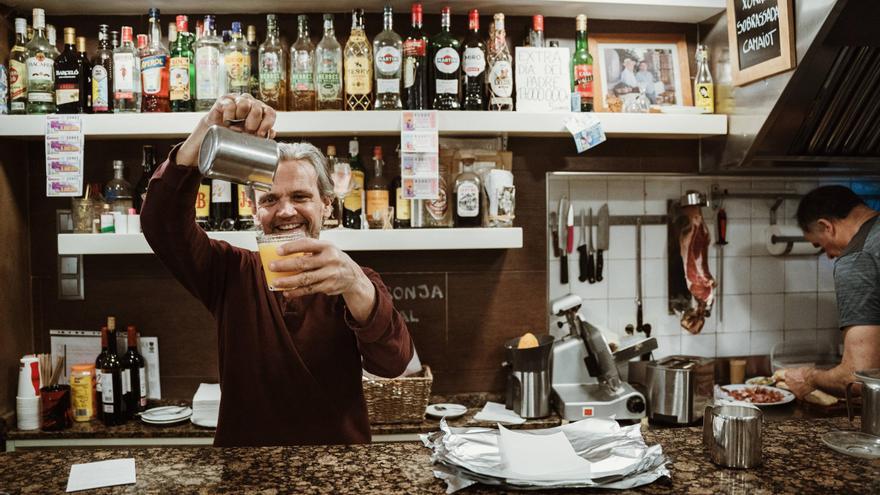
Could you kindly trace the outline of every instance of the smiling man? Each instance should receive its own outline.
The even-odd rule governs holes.
[[[248,446],[370,442],[371,436],[361,382],[362,368],[378,376],[393,377],[403,373],[414,351],[404,319],[394,308],[390,294],[376,272],[360,266],[331,243],[318,239],[324,217],[330,213],[333,191],[324,156],[314,146],[304,143],[280,145],[281,159],[270,191],[257,193],[256,221],[265,233],[303,231],[307,238],[282,245],[283,253],[307,252],[311,255],[274,261],[272,271],[301,273],[277,279],[276,284],[287,289],[282,292],[269,291],[258,254],[209,238],[195,222],[194,205],[201,177],[197,166],[200,146],[209,126],[244,118],[244,132],[274,138],[275,111],[247,95],[221,97],[183,144],[173,148],[167,161],[154,173],[142,211],[142,228],[150,246],[175,277],[211,311],[217,323],[221,400],[215,446]]]
[[[841,364],[832,369],[798,368],[785,370],[785,382],[799,398],[803,398],[816,388],[842,397],[847,383],[854,381],[853,372],[873,368],[880,368],[880,223],[877,212],[866,205],[862,199],[847,187],[835,185],[819,187],[803,197],[797,211],[797,220],[807,241],[823,249],[828,257],[834,260],[834,277],[840,329],[844,332],[844,352]]]

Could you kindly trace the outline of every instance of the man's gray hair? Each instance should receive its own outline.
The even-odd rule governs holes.
[[[317,183],[320,194],[322,198],[334,198],[334,189],[332,180],[325,155],[315,146],[306,142],[298,142],[296,143],[278,143],[281,160],[288,160],[305,161],[311,164],[315,169],[317,176]]]

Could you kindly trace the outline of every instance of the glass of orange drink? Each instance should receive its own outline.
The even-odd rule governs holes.
[[[282,291],[286,289],[276,287],[275,283],[277,279],[289,276],[295,275],[300,272],[278,272],[270,270],[270,265],[273,261],[285,259],[293,257],[304,256],[305,252],[292,253],[284,256],[279,255],[277,251],[278,247],[286,243],[305,238],[305,234],[301,232],[292,232],[294,233],[276,234],[261,234],[257,236],[257,242],[262,265],[266,278],[268,286],[271,291]]]

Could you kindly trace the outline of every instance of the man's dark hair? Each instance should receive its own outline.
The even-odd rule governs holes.
[[[811,225],[819,219],[836,220],[846,218],[855,207],[866,204],[860,197],[847,187],[839,185],[829,185],[816,188],[804,196],[799,203],[796,215],[798,224],[803,231],[808,231]]]

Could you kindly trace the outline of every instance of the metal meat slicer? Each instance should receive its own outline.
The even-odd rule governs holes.
[[[606,418],[620,420],[638,420],[646,416],[646,398],[628,383],[622,382],[616,364],[651,352],[657,348],[657,341],[653,338],[647,338],[612,353],[602,333],[583,318],[579,312],[582,300],[578,295],[569,294],[550,303],[553,315],[567,318],[570,334],[554,342],[552,380],[553,400],[558,413],[564,419],[574,421],[590,417]]]

